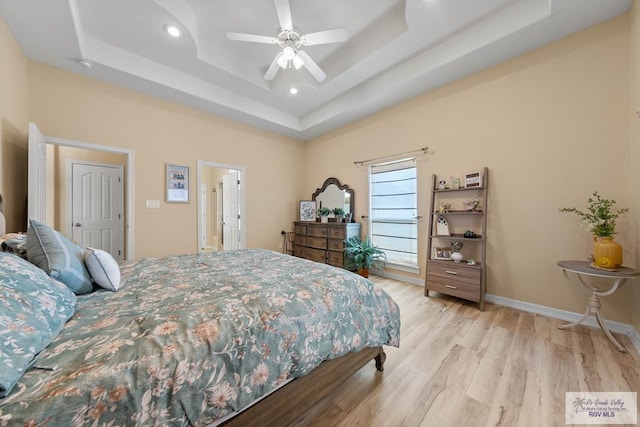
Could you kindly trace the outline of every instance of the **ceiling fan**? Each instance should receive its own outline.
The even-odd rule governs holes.
[[[273,0],[281,27],[276,37],[230,32],[226,33],[229,40],[271,44],[278,44],[282,49],[275,57],[263,78],[269,81],[273,79],[280,68],[284,69],[293,67],[298,69],[304,66],[313,76],[319,82],[326,78],[326,74],[308,54],[301,49],[301,47],[347,41],[348,37],[347,29],[334,29],[300,35],[297,31],[293,30],[289,0]]]

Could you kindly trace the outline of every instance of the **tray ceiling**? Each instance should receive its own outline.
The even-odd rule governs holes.
[[[630,8],[633,0],[289,0],[294,29],[302,34],[337,28],[346,28],[348,41],[307,47],[306,51],[328,76],[318,83],[305,68],[279,70],[273,80],[267,82],[263,76],[281,48],[277,45],[231,41],[226,36],[227,31],[276,37],[280,27],[274,0],[46,0],[0,1],[0,13],[26,54],[30,59],[179,103],[301,140],[310,139],[385,108],[625,12]],[[166,24],[176,25],[182,32],[181,38],[172,38],[163,30]],[[78,57],[88,60],[93,66],[87,69],[77,62]],[[296,95],[289,94],[290,87],[299,89]]]

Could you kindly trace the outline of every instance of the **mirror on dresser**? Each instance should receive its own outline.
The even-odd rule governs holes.
[[[352,237],[360,237],[361,224],[352,222],[354,207],[354,190],[342,184],[335,178],[328,178],[321,187],[311,197],[316,203],[317,208],[324,207],[332,209],[339,207],[345,211],[345,222],[336,221],[335,218],[329,218],[329,222],[311,221],[294,221],[295,228],[294,237],[294,246],[293,255],[342,268],[349,267],[344,255],[344,241]]]
[[[345,213],[345,221],[348,222],[354,218],[354,190],[347,185],[342,185],[338,179],[332,177],[327,179],[326,179],[321,188],[316,189],[312,196],[312,200],[316,201],[317,208],[326,207],[332,210],[335,208],[343,208]]]

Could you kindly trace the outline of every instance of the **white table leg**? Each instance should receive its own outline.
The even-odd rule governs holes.
[[[600,310],[598,309],[595,314],[596,315],[596,319],[601,328],[605,333],[612,343],[617,347],[620,352],[626,353],[626,349],[616,340],[608,329],[605,325]]]
[[[587,306],[583,315],[580,319],[575,322],[563,325],[558,327],[560,329],[564,329],[579,325],[580,324],[586,320],[589,316],[591,310],[591,306]]]

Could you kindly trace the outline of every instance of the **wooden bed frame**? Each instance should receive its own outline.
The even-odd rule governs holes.
[[[383,371],[386,355],[381,347],[368,347],[356,353],[351,353],[336,359],[324,362],[304,377],[297,378],[220,425],[227,427],[254,425],[272,425],[276,419],[279,426],[291,425],[317,403],[337,388],[346,380],[374,358],[377,371]]]

